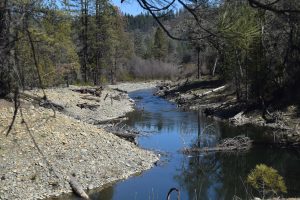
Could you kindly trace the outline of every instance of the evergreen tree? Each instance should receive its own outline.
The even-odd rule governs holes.
[[[155,59],[161,60],[163,61],[165,59],[168,52],[168,42],[166,37],[164,33],[160,27],[159,26],[156,30],[154,40],[153,55]]]
[[[134,32],[134,45],[135,55],[139,56],[140,57],[144,56],[144,55],[146,52],[144,45],[143,37],[143,33],[140,31],[138,30]]]

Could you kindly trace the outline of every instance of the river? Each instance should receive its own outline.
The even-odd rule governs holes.
[[[248,173],[258,164],[263,163],[276,169],[284,177],[288,190],[287,196],[300,196],[300,157],[299,152],[291,150],[275,148],[270,146],[262,145],[256,146],[247,152],[226,154],[224,153],[202,153],[196,156],[190,156],[184,155],[179,151],[185,147],[190,147],[194,145],[201,146],[214,146],[221,138],[231,137],[242,134],[249,136],[258,140],[264,140],[263,132],[266,131],[262,128],[244,127],[233,127],[226,123],[207,118],[199,112],[193,111],[184,111],[180,109],[174,104],[166,100],[152,95],[154,90],[143,90],[129,93],[129,96],[137,101],[136,111],[128,114],[128,119],[125,123],[146,133],[138,138],[138,142],[141,147],[159,152],[161,155],[161,160],[157,166],[141,174],[116,183],[101,190],[96,190],[90,193],[92,199],[103,200],[153,200],[166,199],[167,192],[173,187],[180,189],[181,200],[189,200],[199,199],[203,200],[210,199],[214,200],[231,199],[235,196],[245,199],[248,190],[245,181]],[[174,193],[171,198],[176,199]]]

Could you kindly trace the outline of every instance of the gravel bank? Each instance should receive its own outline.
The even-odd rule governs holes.
[[[129,98],[128,94],[124,93],[111,89],[107,87],[103,89],[99,97],[91,94],[86,94],[73,91],[74,90],[84,88],[76,86],[72,86],[68,88],[63,88],[45,89],[48,99],[55,103],[64,107],[63,113],[68,115],[76,119],[79,119],[83,121],[91,124],[116,118],[124,116],[127,113],[134,110],[134,101]],[[42,97],[42,93],[41,90],[31,90],[26,92],[28,94]],[[84,104],[91,105],[97,107],[94,109],[84,108],[80,108],[77,104]]]
[[[30,102],[24,101],[22,104],[22,111],[26,124],[21,122],[23,121],[19,113],[17,117],[15,125],[7,138],[5,135],[5,130],[8,126],[13,114],[12,104],[0,99],[0,195],[0,199],[6,200],[17,199],[41,199],[62,194],[72,192],[67,179],[74,173],[78,182],[86,189],[97,188],[109,183],[126,178],[136,173],[139,173],[152,167],[154,163],[160,158],[152,152],[141,149],[131,143],[124,140],[93,125],[88,123],[91,117],[96,117],[96,120],[105,120],[118,117],[133,109],[133,103],[127,96],[120,100],[113,100],[113,105],[110,100],[107,102],[103,100],[107,93],[113,97],[121,93],[110,89],[105,89],[102,94],[100,101],[90,100],[91,102],[81,98],[84,95],[71,91],[67,88],[46,90],[49,99],[58,104],[62,104],[66,109],[65,113],[56,112],[56,118],[53,117],[53,111],[42,107],[34,107]],[[99,104],[99,108],[95,111],[76,108],[77,102]],[[45,157],[42,156],[38,151],[26,128],[27,123],[31,134],[32,134]],[[31,91],[31,94],[38,94],[40,91]],[[102,113],[100,117],[98,113]],[[53,168],[53,171],[48,169]]]
[[[124,91],[130,92],[138,90],[153,88],[155,88],[160,81],[153,81],[149,82],[139,82],[135,83],[129,82],[120,83],[116,85],[110,85],[107,87],[116,89],[117,88]]]

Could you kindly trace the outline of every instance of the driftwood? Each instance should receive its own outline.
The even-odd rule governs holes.
[[[123,116],[121,117],[116,118],[105,120],[99,121],[91,119],[95,122],[93,124],[95,125],[99,125],[112,124],[118,123],[127,119],[127,117]]]
[[[101,99],[97,97],[95,97],[91,95],[85,95],[87,96],[82,96],[81,99],[83,99],[93,101],[100,102]]]
[[[104,98],[104,102],[106,99],[109,95],[108,92]]]
[[[112,132],[113,134],[117,136],[126,140],[135,144],[137,144],[136,137],[136,135],[131,133],[116,132]]]
[[[112,89],[122,93],[126,93],[127,95],[127,91],[119,89],[120,88],[114,88]]]
[[[227,85],[226,85],[216,88],[213,89],[203,93],[199,94],[194,94],[195,97],[200,98],[208,95],[212,93],[221,91],[227,88]]]
[[[131,142],[135,144],[137,144],[136,138],[138,134],[139,136],[139,131],[136,130],[126,125],[122,124],[115,124],[117,125],[109,126],[105,127],[105,130],[112,133],[117,136]]]
[[[211,147],[197,148],[199,147],[187,148],[186,148],[181,151],[185,154],[197,153],[204,152],[225,152],[240,151],[244,151],[250,149],[252,145],[252,140],[248,137],[240,135],[241,136],[235,136],[237,137],[223,139],[216,147]]]
[[[96,88],[86,88],[74,89],[71,91],[78,92],[84,94],[90,94],[96,96],[101,97],[102,92],[103,88],[104,87],[100,87]]]
[[[211,115],[216,116],[220,118],[226,119],[231,118],[238,114],[238,113],[243,112],[255,105],[251,105],[250,103],[242,102],[235,102],[235,100],[229,100],[216,107],[206,108],[205,107],[204,112],[207,116]]]
[[[46,108],[53,109],[60,111],[64,110],[64,107],[58,104],[52,102],[48,100],[43,100],[41,101],[40,101],[39,105]]]
[[[119,101],[123,98],[125,97],[121,95],[116,95],[111,97],[113,100]]]
[[[51,101],[38,96],[34,96],[26,93],[20,93],[20,97],[24,99],[32,101],[40,106],[51,109],[54,109],[60,111],[64,110],[64,107],[61,105],[54,103]]]
[[[76,106],[80,107],[82,110],[83,108],[86,109],[95,110],[100,106],[98,105],[84,103],[80,104],[76,104]]]
[[[86,193],[80,184],[75,178],[76,177],[71,177],[69,180],[69,182],[70,186],[75,194],[82,198],[86,200],[89,200],[90,198]]]

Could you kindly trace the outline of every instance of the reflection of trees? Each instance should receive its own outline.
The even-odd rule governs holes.
[[[140,122],[143,122],[145,118],[149,117],[150,113],[146,112],[143,112],[139,110],[136,110],[134,111],[127,114],[126,113],[126,118],[127,116],[128,120],[126,120],[126,123],[131,126],[135,126],[133,125]]]
[[[196,194],[199,199],[232,199],[234,195],[236,195],[243,199],[246,199],[246,189],[243,184],[248,174],[257,164],[262,163],[277,169],[284,178],[288,189],[288,196],[299,196],[300,194],[299,187],[300,189],[300,184],[297,177],[300,177],[300,167],[299,169],[300,158],[289,152],[281,149],[261,148],[255,148],[246,153],[240,154],[233,154],[215,153],[199,155],[191,157],[183,156],[181,167],[178,174],[175,176],[175,180],[180,184],[181,188],[184,188],[188,194],[189,199],[196,199]]]
[[[300,158],[282,149],[278,150],[269,148],[260,148],[256,147],[245,154],[231,154],[213,153],[200,155],[192,157],[183,156],[180,169],[175,179],[187,192],[190,199],[195,199],[196,195],[200,199],[231,199],[235,194],[245,200],[245,189],[242,182],[246,177],[250,170],[254,168],[256,164],[263,163],[276,169],[285,179],[288,190],[291,196],[300,196],[300,183],[297,177],[300,177],[300,167],[299,169]],[[151,110],[151,106],[148,113],[146,108],[144,111],[136,111],[129,114],[128,125],[145,130],[149,130],[153,131],[153,127],[157,128],[160,132],[164,131],[170,133],[179,133],[181,137],[187,135],[195,137],[190,146],[196,146],[201,147],[215,144],[220,138],[233,137],[242,134],[258,137],[262,137],[263,129],[254,128],[244,126],[236,128],[231,126],[226,123],[217,122],[212,119],[208,119],[199,112],[194,114],[181,112],[162,112],[156,109]],[[213,123],[213,130],[204,128]]]
[[[194,139],[196,140],[192,143],[192,147],[198,147],[198,148],[210,146],[215,146],[221,136],[221,132],[219,131],[219,127],[218,123],[215,122],[217,121],[213,121],[204,116],[202,112],[198,110],[197,115],[197,138]]]
[[[211,199],[209,190],[217,190],[220,186],[221,182],[219,180],[219,174],[214,172],[220,172],[220,165],[215,158],[215,154],[211,154],[204,157],[196,156],[190,158],[186,157],[183,160],[182,167],[180,170],[181,174],[174,177],[178,181],[182,188],[185,188],[187,192],[189,197],[188,199],[197,199],[197,197],[203,199]]]
[[[127,125],[141,129],[145,131],[152,131],[167,132],[171,133],[176,131],[176,133],[178,132],[181,134],[194,134],[196,131],[194,125],[195,122],[198,122],[195,119],[196,116],[191,113],[182,114],[182,113],[178,114],[177,112],[161,112],[161,113],[142,111],[137,110],[137,111],[132,112],[127,114],[128,119],[126,122]]]
[[[222,132],[222,138],[235,137],[235,136],[243,134],[243,135],[247,136],[256,141],[260,141],[273,140],[273,134],[270,134],[270,131],[272,131],[269,127],[269,129],[265,127],[259,127],[252,125],[247,125],[239,126],[238,128],[227,123],[220,123],[220,132]]]
[[[250,171],[257,164],[264,163],[277,169],[285,177],[289,177],[285,174],[289,172],[288,167],[294,169],[293,173],[297,173],[300,178],[300,169],[295,172],[296,167],[295,163],[299,163],[300,159],[282,150],[274,152],[274,149],[266,148],[255,148],[248,152],[241,154],[231,153],[233,154],[218,153],[214,153],[198,155],[191,157],[184,157],[182,161],[182,166],[179,174],[174,178],[178,181],[182,188],[185,188],[190,199],[194,199],[198,198],[205,199],[232,199],[234,195],[236,195],[244,199],[246,198],[246,189],[244,183],[245,178]],[[221,138],[221,134],[226,136],[232,134],[236,135],[240,130],[237,128],[228,127],[221,124],[220,130],[213,133],[205,132],[203,127],[207,126],[207,121],[201,119],[201,115],[198,113],[198,121],[197,128],[198,132],[197,137],[191,142],[191,147],[202,147],[210,145],[205,141],[212,136],[215,136],[215,141]],[[288,189],[293,188],[293,193],[295,193],[295,179],[286,181]],[[300,183],[296,183],[299,189]],[[219,127],[216,123],[216,127],[219,128]],[[298,191],[298,196],[300,191]]]

